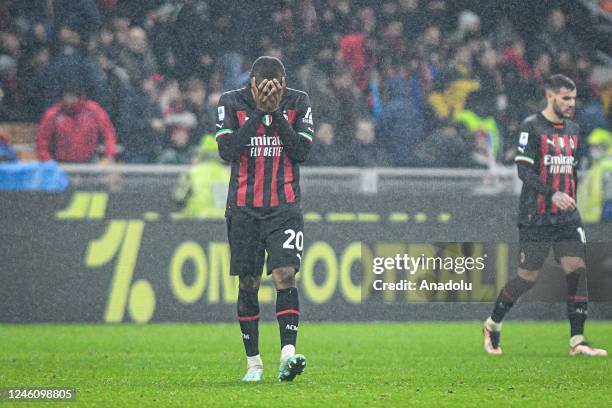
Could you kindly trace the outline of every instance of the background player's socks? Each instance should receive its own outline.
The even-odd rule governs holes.
[[[277,291],[276,308],[276,314],[280,331],[281,349],[284,349],[288,345],[292,345],[295,349],[299,319],[299,301],[297,288],[293,287]]]
[[[247,357],[259,356],[258,339],[258,324],[260,313],[257,292],[248,291],[240,289],[238,296],[238,303],[237,307],[238,311],[238,316],[244,345]]]
[[[587,293],[586,272],[586,268],[579,268],[574,271],[566,275],[568,292],[567,301],[567,312],[570,325],[571,337],[582,335],[584,332],[584,326],[587,316],[588,300]]]
[[[502,325],[502,323],[495,322],[490,316],[485,322],[485,327],[490,331],[497,331],[497,332],[501,331]]]
[[[585,341],[585,339],[583,335],[575,335],[570,338],[570,347],[572,347],[573,348],[577,346],[581,343]]]
[[[494,309],[491,315],[491,319],[496,323],[500,323],[506,314],[512,307],[519,297],[530,289],[535,285],[535,282],[529,281],[518,276],[506,283],[506,285],[502,288],[496,301]]]
[[[583,335],[575,335],[570,338],[570,345],[569,352],[571,356],[583,355],[592,356],[607,356],[608,354],[606,350],[598,348],[592,347],[585,339]]]
[[[500,345],[501,329],[502,323],[498,323],[493,321],[491,317],[490,317],[485,320],[483,331],[484,343],[484,349],[486,353],[496,355],[501,355],[502,351]]]

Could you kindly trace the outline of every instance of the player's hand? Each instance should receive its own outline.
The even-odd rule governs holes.
[[[263,107],[263,110],[269,113],[275,111],[278,106],[278,101],[277,103],[279,93],[279,89],[275,86],[272,80],[269,80],[263,92],[260,96],[261,103]]]
[[[283,98],[286,86],[284,76],[280,82],[276,79],[269,81],[271,85],[267,94],[262,98],[266,112],[273,112],[279,109],[281,102]]]
[[[266,111],[264,105],[262,101],[262,97],[268,92],[269,88],[273,86],[272,82],[271,82],[266,79],[262,80],[260,84],[257,86],[255,77],[252,77],[251,82],[251,92],[254,100],[256,104],[257,109],[264,111]]]
[[[552,201],[557,207],[563,211],[573,211],[576,207],[576,203],[574,199],[567,194],[562,192],[557,191],[552,197]]]

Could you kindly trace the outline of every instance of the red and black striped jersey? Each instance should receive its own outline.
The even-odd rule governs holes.
[[[519,225],[543,225],[560,224],[581,220],[577,209],[570,212],[560,210],[552,201],[552,195],[558,191],[564,192],[576,200],[577,182],[577,168],[579,156],[578,151],[580,136],[579,126],[573,121],[564,119],[562,123],[554,123],[545,118],[540,112],[527,118],[521,125],[519,132],[517,151],[515,161],[519,167],[519,176],[522,170],[533,173],[522,176],[523,184],[519,205]]]
[[[287,88],[277,111],[270,114],[257,109],[249,87],[224,93],[219,100],[216,137],[218,143],[220,156],[231,164],[231,175],[227,203],[226,215],[232,211],[245,211],[255,216],[267,216],[279,209],[300,206],[299,164],[305,160],[311,146],[314,130],[311,107],[308,96],[305,92]]]

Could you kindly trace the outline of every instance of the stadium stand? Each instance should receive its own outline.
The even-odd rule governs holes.
[[[609,128],[611,114],[610,93],[612,78],[609,67],[609,1],[556,1],[544,4],[508,1],[501,7],[488,7],[477,1],[419,0],[370,1],[320,0],[273,1],[264,3],[162,0],[114,1],[11,1],[0,5],[0,121],[38,123],[44,110],[58,100],[64,81],[80,78],[89,96],[108,112],[119,136],[118,160],[129,163],[180,163],[212,127],[216,102],[223,91],[243,85],[253,58],[262,54],[276,55],[284,60],[294,87],[308,90],[322,141],[314,140],[327,162],[313,156],[311,165],[364,165],[422,167],[487,167],[487,155],[500,164],[511,163],[514,153],[512,134],[525,114],[541,103],[543,77],[557,71],[576,79],[582,103],[575,119],[586,127]],[[365,146],[356,136],[360,129],[375,127],[375,138]],[[467,159],[449,158],[443,146],[449,143]],[[185,146],[173,146],[174,135],[181,132],[190,135]],[[29,138],[20,145],[22,159],[31,159]],[[401,114],[410,115],[410,123],[382,123]],[[396,157],[407,149],[411,154]]]

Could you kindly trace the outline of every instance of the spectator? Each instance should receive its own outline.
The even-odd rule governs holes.
[[[52,2],[54,21],[54,32],[61,33],[62,26],[70,26],[79,36],[83,40],[83,44],[87,43],[90,36],[97,31],[101,24],[101,18],[95,2],[95,0],[53,0]]]
[[[561,52],[565,51],[573,55],[579,51],[580,45],[572,33],[567,30],[565,13],[561,9],[555,8],[549,14],[545,30],[538,35],[536,44],[540,47],[550,52],[553,56],[558,57]]]
[[[424,22],[424,16],[418,0],[399,0],[399,11],[402,19],[404,30],[404,37],[409,40],[416,38],[420,35],[423,30]]]
[[[468,97],[480,90],[474,102],[494,109],[484,117],[494,117],[500,134],[515,134],[527,111],[538,109],[542,98],[542,80],[556,70],[572,77],[578,85],[579,102],[576,119],[587,129],[610,126],[612,90],[604,70],[592,56],[590,47],[579,47],[577,38],[601,48],[605,44],[592,29],[574,36],[562,10],[536,6],[492,7],[476,2],[451,2],[444,0],[386,0],[379,2],[352,2],[345,0],[308,0],[268,2],[185,0],[146,0],[140,1],[88,0],[16,1],[0,2],[0,119],[39,121],[46,108],[60,100],[64,83],[78,78],[88,97],[100,104],[119,127],[122,143],[128,143],[123,130],[129,118],[120,112],[142,89],[142,82],[156,73],[163,80],[158,100],[145,103],[156,105],[164,113],[166,147],[171,147],[171,134],[188,130],[187,151],[204,131],[210,131],[211,105],[222,91],[242,86],[248,70],[244,62],[264,53],[279,56],[300,78],[289,78],[289,82],[299,79],[311,96],[313,112],[321,123],[329,124],[337,146],[354,147],[360,118],[368,118],[378,124],[387,96],[380,90],[393,78],[408,82],[408,104],[423,124],[420,147],[431,148],[431,137],[449,133],[453,122],[460,140],[463,130],[454,120],[462,111]],[[157,154],[158,147],[130,160],[149,161]],[[506,137],[505,152],[497,157],[512,157],[514,144]],[[575,7],[567,17],[588,21],[582,10]],[[385,140],[375,139],[374,145],[382,149]],[[548,16],[548,24],[542,29],[538,24]],[[142,110],[142,99],[135,103],[135,110]],[[330,158],[331,162],[341,163],[342,157]],[[341,149],[334,148],[336,156],[343,154]],[[599,78],[595,87],[591,78]]]
[[[453,64],[439,76],[434,84],[434,92],[431,93],[429,100],[437,116],[442,119],[453,118],[463,110],[465,101],[469,94],[480,89],[480,83],[473,77],[472,56],[472,52],[468,44],[463,44],[456,49]]]
[[[222,41],[222,37],[216,32],[212,19],[210,7],[207,2],[186,2],[178,14],[175,25],[177,45],[176,43],[177,73],[179,79],[187,78],[195,76],[208,81],[212,73],[217,56],[215,50]]]
[[[471,150],[470,154],[475,165],[486,167],[490,166],[498,157],[503,142],[497,122],[493,116],[495,107],[488,104],[487,98],[481,95],[483,91],[479,91],[470,95],[467,100],[465,109],[458,114],[455,119],[464,126],[468,133],[471,144]]]
[[[102,71],[103,78],[110,92],[109,93],[110,98],[106,109],[114,124],[119,119],[121,106],[123,100],[132,88],[130,78],[125,69],[119,66],[106,54],[101,53],[96,56],[96,60]]]
[[[317,127],[313,141],[313,145],[307,160],[307,164],[315,166],[335,166],[345,164],[346,156],[343,154],[344,150],[335,140],[334,128],[330,123],[320,122]]]
[[[414,149],[423,139],[423,121],[417,110],[410,102],[408,84],[406,81],[399,79],[394,79],[389,81],[387,85],[389,100],[384,107],[381,115],[376,126],[376,138],[388,156],[392,165],[397,166],[419,166],[420,162],[414,153]]]
[[[5,55],[10,56],[13,60],[18,61],[22,54],[22,49],[20,37],[16,33],[10,32],[1,33],[0,38],[1,53]]]
[[[367,105],[363,94],[352,80],[350,72],[348,70],[340,68],[332,81],[332,87],[335,97],[339,103],[339,108],[337,120],[335,124],[335,135],[339,143],[345,145],[349,143],[353,136],[357,117],[365,116],[369,113]]]
[[[183,126],[178,125],[170,127],[169,136],[169,140],[166,147],[161,153],[158,159],[158,164],[164,164],[183,165],[191,163],[194,152],[189,143],[190,139],[189,133],[190,129]]]
[[[471,158],[472,149],[463,128],[454,124],[450,120],[440,121],[440,126],[434,130],[424,142],[416,148],[416,154],[423,165],[433,167],[447,167],[451,168],[458,167],[469,167],[473,166],[472,157]]]
[[[49,108],[44,114],[37,133],[37,155],[40,160],[48,160],[52,159],[63,162],[90,162],[94,160],[99,136],[101,135],[104,141],[104,150],[105,158],[103,162],[113,161],[115,156],[116,137],[114,128],[106,112],[95,102],[86,98],[78,85],[69,83],[64,86],[61,100]]]
[[[4,120],[16,121],[24,119],[20,106],[23,102],[23,95],[20,84],[17,78],[17,65],[15,60],[11,57],[7,55],[0,55],[0,118]]]
[[[525,44],[520,38],[516,38],[511,44],[511,45],[503,50],[503,62],[508,72],[517,73],[521,80],[528,80],[532,74],[532,70],[525,57]],[[511,79],[518,79],[516,76]]]
[[[487,114],[493,115],[497,114],[496,110],[501,111],[507,106],[507,101],[505,93],[505,89],[502,75],[499,69],[498,62],[499,60],[497,52],[491,48],[487,48],[481,52],[477,59],[477,62],[474,69],[474,75],[480,85],[480,93],[479,95],[482,99],[482,104],[491,108]]]
[[[383,151],[377,146],[375,138],[375,127],[373,122],[368,118],[358,118],[355,128],[355,136],[353,141],[348,147],[346,152],[347,160],[347,164],[352,166],[369,167],[385,166],[389,164]]]
[[[480,33],[481,25],[480,17],[475,13],[469,10],[465,10],[460,12],[458,18],[458,27],[456,32],[451,36],[451,41],[458,44],[463,43],[472,38],[476,38],[480,37]]]
[[[45,87],[46,107],[55,104],[62,96],[62,89],[66,83],[77,80],[84,86],[84,91],[87,98],[92,99],[104,108],[108,109],[110,100],[109,91],[106,84],[101,70],[94,60],[84,54],[81,47],[82,43],[81,36],[75,31],[69,27],[64,26],[60,29],[59,38],[59,49],[56,55],[52,57],[45,74]]]
[[[342,60],[351,73],[352,79],[359,90],[365,93],[368,87],[371,71],[376,59],[375,51],[379,45],[373,36],[368,36],[362,33],[353,33],[343,37],[340,41],[339,46]]]
[[[185,110],[194,114],[196,119],[196,124],[192,131],[191,139],[196,140],[201,137],[206,133],[210,133],[214,131],[215,123],[215,116],[210,115],[207,104],[207,93],[203,81],[195,78],[190,78],[185,84]]]
[[[25,99],[23,117],[28,120],[33,121],[37,121],[43,113],[46,107],[45,101],[40,94],[40,90],[45,88],[46,75],[46,71],[50,61],[50,52],[48,47],[41,47],[33,50],[24,64],[19,78],[24,86],[24,95]]]
[[[589,136],[588,140],[591,165],[588,171],[581,181],[578,185],[578,200],[580,212],[585,223],[598,223],[601,221],[612,221],[612,201],[609,188],[610,183],[609,181],[612,176],[612,132],[597,127]]]
[[[591,79],[591,74],[593,69],[591,58],[583,52],[577,57],[576,70],[572,75],[577,87],[577,99],[576,120],[580,126],[583,133],[588,136],[595,128],[610,129],[610,124],[605,112],[604,107],[599,96],[599,91]]]
[[[119,141],[123,148],[122,159],[129,163],[153,163],[161,149],[162,141],[165,129],[164,119],[157,102],[159,91],[158,86],[159,78],[153,76],[144,80],[140,87],[127,92],[125,97],[121,99],[120,104],[118,123],[119,133]]]
[[[179,217],[190,218],[223,218],[225,213],[227,190],[230,175],[228,170],[219,157],[217,144],[212,135],[206,135],[202,140],[193,160],[193,164],[187,172],[181,175],[179,182],[174,194],[175,201],[184,205]]]
[[[128,31],[127,47],[122,50],[119,55],[119,64],[125,69],[133,84],[139,84],[146,78],[158,72],[157,63],[151,50],[148,45],[146,32],[140,27],[133,27]]]
[[[309,94],[312,105],[313,114],[318,123],[329,123],[333,128],[338,124],[341,107],[340,102],[336,96],[330,73],[336,71],[336,64],[334,60],[334,49],[331,47],[326,47],[318,51],[314,61],[304,66],[300,75],[303,89]],[[349,72],[344,72],[347,76]]]

